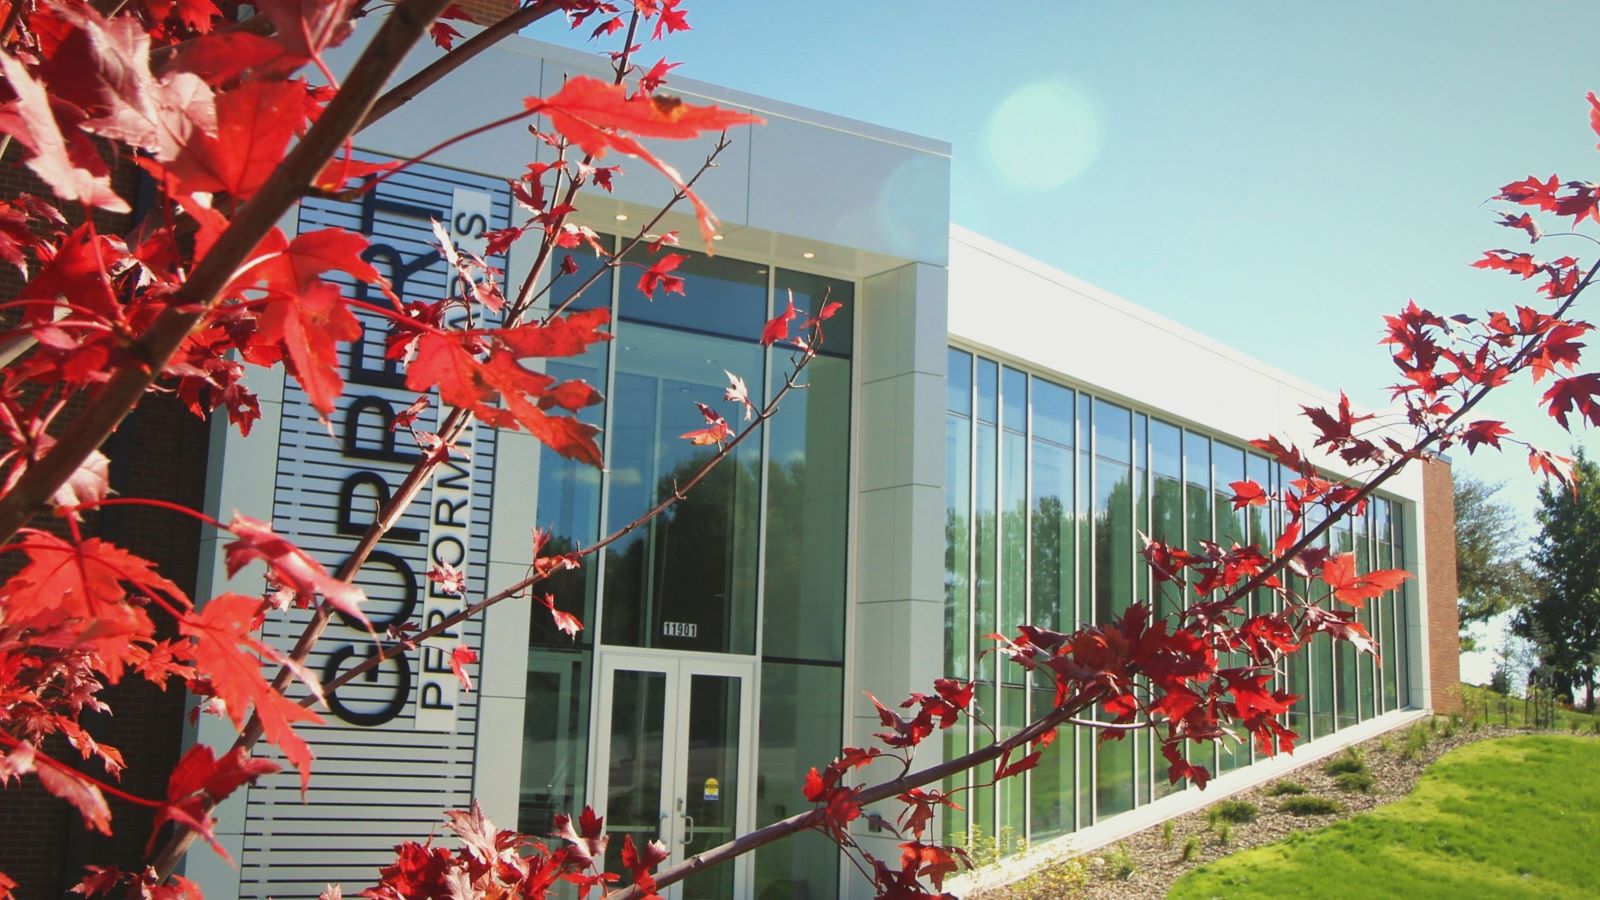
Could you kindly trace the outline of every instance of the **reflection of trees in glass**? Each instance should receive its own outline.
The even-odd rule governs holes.
[[[1072,524],[1070,513],[1061,497],[1050,495],[1037,498],[1031,526],[1033,593],[1033,625],[1060,630],[1071,626],[1071,580],[1074,561]]]
[[[968,674],[970,578],[970,445],[971,423],[967,417],[951,414],[946,419],[946,453],[945,662],[946,674],[964,679]]]
[[[1126,465],[1101,459],[1096,471],[1097,489],[1094,523],[1096,622],[1109,624],[1133,602],[1133,486],[1130,470]]]
[[[756,586],[754,574],[758,472],[751,454],[736,454],[713,469],[686,497],[649,523],[619,549],[615,546],[606,554],[606,601],[603,623],[606,643],[752,653]],[[714,453],[708,448],[696,451],[658,479],[651,495],[652,504],[674,493]],[[661,628],[664,621],[696,624],[696,637],[662,637]]]
[[[765,655],[839,662],[844,659],[844,635],[846,564],[847,493],[840,484],[818,483],[819,467],[813,455],[797,454],[787,461],[771,460],[768,465],[763,622]]]

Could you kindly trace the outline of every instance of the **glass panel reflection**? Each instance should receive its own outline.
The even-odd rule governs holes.
[[[682,501],[614,545],[606,553],[606,607],[602,630],[608,644],[739,653],[753,653],[759,500],[759,442],[748,441],[717,467]],[[747,383],[761,384],[763,353],[757,345],[627,323],[620,332],[613,399],[608,524],[616,528],[638,517],[684,484],[716,451],[715,445],[699,446],[681,436],[706,425],[694,403],[722,396],[727,371],[745,374]],[[723,402],[719,410],[731,423],[739,418],[735,406]]]
[[[760,735],[756,796],[756,824],[764,826],[810,807],[802,791],[807,768],[837,755],[842,744],[843,670],[834,666],[800,665],[769,662],[762,665]],[[760,900],[802,900],[834,896],[838,889],[839,851],[831,841],[815,831],[807,831],[755,851],[755,896]]]
[[[520,788],[518,830],[528,834],[548,834],[554,829],[554,815],[580,809],[586,772],[590,699],[590,651],[537,650],[530,652]]]
[[[767,425],[770,435],[767,495],[763,651],[765,655],[839,662],[843,660],[849,486],[851,365],[847,359],[816,357],[806,367],[806,390],[792,392],[783,400],[781,412]],[[773,391],[780,389],[784,372],[773,372]]]
[[[635,842],[656,840],[660,832],[665,700],[667,677],[666,673],[620,670],[614,673],[612,684],[612,707],[606,805],[606,825],[614,840],[620,840],[620,834],[631,834]]]
[[[741,788],[738,777],[741,682],[736,676],[691,675],[685,771],[687,794],[684,801],[683,854],[686,858],[720,845],[735,836]],[[736,867],[730,864],[703,870],[685,878],[683,892],[684,900],[726,900],[733,897]]]

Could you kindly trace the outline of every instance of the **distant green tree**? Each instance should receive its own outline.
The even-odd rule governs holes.
[[[1536,516],[1541,529],[1531,557],[1537,571],[1539,585],[1535,597],[1521,608],[1513,626],[1514,633],[1530,638],[1538,644],[1542,668],[1557,696],[1568,696],[1577,686],[1585,688],[1587,707],[1593,710],[1597,663],[1600,659],[1600,467],[1579,448],[1576,453],[1573,489],[1542,487],[1539,494],[1540,506]]]
[[[1488,483],[1458,473],[1453,483],[1457,553],[1458,605],[1462,650],[1475,650],[1473,639],[1465,633],[1470,626],[1522,605],[1533,597],[1536,580],[1522,557],[1522,542],[1517,532],[1514,509],[1495,498],[1504,483]]]

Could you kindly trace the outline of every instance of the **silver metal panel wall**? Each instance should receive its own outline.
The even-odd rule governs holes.
[[[240,897],[315,897],[329,881],[343,881],[353,892],[376,881],[377,867],[393,860],[392,845],[407,839],[422,839],[439,830],[441,811],[470,804],[476,749],[477,697],[459,689],[448,662],[456,643],[482,648],[482,621],[472,621],[458,635],[436,639],[337,692],[322,726],[302,729],[316,753],[312,790],[303,797],[293,769],[262,780],[247,793],[239,876]],[[382,496],[399,485],[417,449],[409,432],[388,430],[391,418],[414,400],[400,373],[383,365],[383,318],[363,311],[364,340],[340,349],[347,389],[326,426],[292,380],[284,392],[272,524],[332,570],[353,547]],[[447,614],[462,603],[426,580],[433,562],[446,561],[468,572],[468,596],[482,596],[486,585],[494,441],[494,431],[481,427],[473,433],[471,461],[457,459],[444,468],[385,540],[358,580],[370,599],[365,609],[380,634],[387,624]],[[371,194],[353,202],[307,201],[300,213],[300,233],[333,226],[367,234],[374,247],[367,254],[404,300],[436,301],[444,296],[450,276],[434,246],[430,217],[446,223],[465,247],[484,229],[504,226],[510,202],[503,182],[424,164],[378,186]],[[325,679],[373,653],[374,641],[359,624],[336,618],[308,664]],[[268,621],[265,638],[287,651],[310,614],[298,611]],[[359,298],[378,305],[389,302],[380,293],[346,285]],[[418,430],[433,430],[437,404],[417,422]]]

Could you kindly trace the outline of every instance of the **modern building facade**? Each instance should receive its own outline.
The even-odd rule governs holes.
[[[566,461],[523,434],[476,429],[471,454],[437,478],[360,575],[375,625],[435,619],[460,605],[423,577],[433,562],[465,567],[475,596],[522,578],[539,528],[557,550],[588,545],[649,509],[711,453],[678,437],[701,424],[692,401],[717,403],[730,371],[767,397],[780,388],[794,348],[757,345],[762,322],[785,303],[843,302],[819,355],[774,421],[675,508],[550,585],[556,603],[586,624],[575,639],[557,631],[539,604],[513,601],[338,692],[309,736],[318,757],[309,794],[290,771],[238,792],[218,813],[235,868],[199,847],[186,868],[211,897],[312,897],[330,880],[364,887],[398,842],[439,832],[440,811],[479,801],[494,822],[545,833],[554,815],[594,805],[615,834],[663,840],[681,858],[804,808],[803,773],[879,730],[865,692],[896,700],[946,674],[979,681],[979,706],[1001,731],[1018,728],[1050,698],[987,653],[983,635],[1029,621],[1061,628],[1108,619],[1137,599],[1171,610],[1183,597],[1159,594],[1138,562],[1138,533],[1176,542],[1268,540],[1278,511],[1234,513],[1226,483],[1245,477],[1276,486],[1282,474],[1245,442],[1270,432],[1310,445],[1297,405],[1328,402],[1328,393],[977,235],[949,226],[949,145],[713,86],[674,80],[672,90],[757,112],[767,124],[737,129],[701,194],[724,221],[715,256],[690,253],[684,296],[643,297],[629,278],[605,275],[579,303],[611,308],[615,339],[549,371],[591,381],[608,399],[583,414],[603,429],[604,469]],[[335,566],[409,466],[415,450],[387,426],[412,401],[376,327],[345,351],[347,390],[328,434],[291,378],[256,372],[263,416],[247,439],[219,424],[210,433],[205,511],[272,516],[274,527]],[[1454,597],[1433,590],[1430,536],[1450,527],[1420,469],[1394,480],[1363,519],[1335,531],[1334,544],[1376,567],[1406,567],[1419,576],[1362,614],[1384,645],[1383,665],[1322,643],[1294,660],[1286,686],[1303,697],[1288,719],[1307,740],[1299,761],[1445,706],[1453,682]],[[406,299],[436,299],[448,286],[429,220],[470,248],[516,216],[505,180],[549,150],[515,129],[457,144],[357,201],[308,200],[283,226],[291,233],[336,225],[370,235],[374,261]],[[1100,746],[1080,733],[1026,777],[972,795],[944,833],[1018,836],[1036,847],[1089,846],[1200,802],[1196,790],[1170,787],[1147,737]],[[579,72],[601,72],[593,56],[518,38],[359,138],[372,158],[407,157]],[[824,898],[868,891],[826,840],[806,834],[691,880],[682,897]],[[611,193],[586,197],[583,221],[613,241],[665,202],[671,189],[639,165]],[[327,677],[372,651],[363,628],[337,621],[310,663]],[[1211,798],[1282,768],[1234,745],[1217,751]],[[260,589],[250,573],[230,581],[216,540],[201,544],[197,596]],[[476,691],[460,690],[447,660],[458,641],[479,649]],[[662,148],[669,161],[692,171],[711,149],[707,142]],[[513,285],[529,270],[531,252],[516,247],[499,263]],[[208,717],[183,738],[227,743],[227,723]],[[266,635],[287,648],[304,622],[293,612]],[[922,758],[963,751],[975,737],[960,728]],[[893,859],[897,837],[863,828],[863,843]]]

